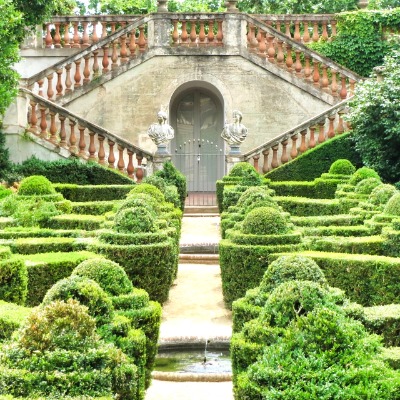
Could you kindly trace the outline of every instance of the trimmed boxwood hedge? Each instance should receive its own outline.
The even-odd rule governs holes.
[[[86,243],[78,238],[54,237],[43,237],[39,238],[26,238],[16,239],[9,244],[10,247],[13,253],[24,254],[31,254],[51,252],[70,252],[82,250],[85,250],[87,245]]]
[[[294,216],[310,216],[333,215],[341,214],[342,207],[338,200],[334,199],[312,199],[300,197],[284,197],[276,196],[275,199],[282,208]]]
[[[30,313],[32,309],[25,307],[21,306],[11,303],[0,300],[0,341],[7,340],[11,338],[12,333],[20,327],[23,323],[25,319]]]
[[[398,278],[400,275],[400,258],[356,254],[334,253],[311,251],[303,251],[298,254],[314,259],[323,271],[329,284],[335,287],[341,288],[351,300],[365,306],[382,305],[389,304],[397,302],[400,297],[400,281]],[[280,256],[287,253],[280,252],[269,256],[270,260],[274,260]]]
[[[20,305],[24,305],[25,303],[27,292],[28,276],[27,269],[22,259],[18,257],[13,256],[0,261],[0,300],[2,300]]]
[[[55,190],[63,195],[67,199],[73,202],[100,201],[105,201],[122,200],[133,189],[135,185],[87,185],[65,184],[53,184]]]
[[[72,209],[72,214],[101,215],[113,210],[118,203],[117,201],[91,201],[87,202],[77,202],[71,203]]]
[[[341,214],[343,215],[339,215],[307,216],[291,216],[290,220],[294,225],[303,227],[335,226],[349,226],[360,225],[364,220],[361,216],[355,215]]]
[[[84,230],[88,231],[100,229],[104,223],[105,219],[103,215],[94,215],[72,214],[65,214],[53,217],[45,224],[47,228],[53,229],[68,230]]]

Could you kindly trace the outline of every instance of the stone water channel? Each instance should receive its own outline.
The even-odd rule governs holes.
[[[159,356],[151,385],[146,394],[146,400],[198,400],[206,398],[210,399],[229,400],[233,399],[229,353],[229,345],[232,323],[231,312],[224,307],[218,257],[218,243],[220,239],[219,226],[220,219],[214,207],[207,210],[192,209],[192,213],[186,209],[183,221],[180,245],[181,249],[178,277],[171,289],[169,299],[164,305],[160,331]],[[176,368],[175,372],[170,370]]]

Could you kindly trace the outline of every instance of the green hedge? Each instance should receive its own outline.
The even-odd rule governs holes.
[[[0,246],[0,260],[4,260],[10,258],[12,254],[9,247],[5,246]]]
[[[275,199],[282,208],[289,213],[294,216],[311,216],[332,215],[341,214],[341,206],[338,200],[334,199],[313,199],[298,197],[280,197],[276,196]]]
[[[113,201],[91,201],[89,202],[76,202],[72,203],[72,213],[76,214],[97,215],[101,215],[113,210],[118,203],[119,202]]]
[[[354,142],[350,132],[345,133],[337,136],[330,140],[318,145],[313,149],[307,151],[295,159],[290,161],[267,173],[265,176],[273,181],[311,181],[329,170],[332,163],[339,159],[346,159],[352,162],[356,166],[362,166],[361,157],[355,152]]]
[[[56,191],[61,193],[67,199],[73,202],[111,201],[124,199],[127,194],[133,189],[134,185],[86,185],[64,184],[53,184]]]
[[[30,306],[35,306],[40,304],[47,291],[59,280],[68,277],[77,265],[88,259],[100,257],[97,254],[86,251],[72,252],[42,253],[19,256],[24,261],[27,268],[28,279],[26,304]]]
[[[238,184],[241,180],[241,177],[237,176],[232,177],[228,175],[229,176],[225,176],[222,180],[217,180],[216,183],[216,192],[217,202],[219,210],[220,213],[224,211],[223,208],[223,194],[225,187],[233,186]]]
[[[78,238],[52,237],[43,237],[41,238],[26,238],[16,239],[9,244],[10,247],[13,253],[24,254],[31,254],[53,252],[70,252],[82,250],[86,250],[87,244]]]
[[[27,269],[23,261],[20,257],[11,257],[0,261],[0,299],[9,302],[21,305],[24,305],[26,299],[28,278]]]
[[[305,251],[298,254],[314,259],[323,271],[329,284],[334,287],[337,287],[345,291],[347,296],[353,301],[361,304],[365,306],[382,305],[394,303],[398,302],[400,294],[400,282],[398,278],[400,274],[400,259],[389,257],[368,255],[337,253],[332,253],[312,251]],[[270,254],[271,261],[285,254],[281,252],[280,254]]]
[[[382,359],[388,363],[393,369],[400,370],[400,347],[392,347],[388,348],[384,348],[383,350]]]
[[[305,236],[340,236],[345,237],[356,236],[360,237],[364,236],[369,236],[373,232],[369,226],[363,225],[356,226],[333,226],[311,227],[306,227],[301,230]]]
[[[82,230],[91,231],[100,229],[103,225],[105,219],[103,215],[93,215],[71,214],[65,214],[53,217],[45,224],[47,228],[53,229],[70,230]]]
[[[334,225],[337,226],[351,226],[363,224],[362,223],[364,219],[361,216],[355,215],[342,214],[344,215],[339,215],[307,216],[304,217],[294,216],[291,217],[291,221],[294,225],[304,227],[330,226]]]
[[[0,342],[4,340],[10,339],[12,334],[15,330],[19,328],[31,311],[31,309],[29,308],[10,303],[0,300]]]
[[[72,230],[56,230],[44,228],[34,228],[14,227],[12,228],[7,228],[3,230],[0,230],[0,239],[8,239],[31,238],[68,237],[81,237],[85,234],[85,235],[89,235],[89,233],[84,233],[82,231]]]

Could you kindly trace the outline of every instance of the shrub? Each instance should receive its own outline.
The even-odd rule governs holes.
[[[110,299],[100,286],[99,284],[92,280],[87,278],[75,275],[59,281],[47,292],[43,300],[43,304],[47,305],[53,301],[58,300],[67,300],[71,298],[79,301],[83,305],[87,306],[89,311],[90,315],[94,317],[99,325],[101,325],[109,322],[113,312],[112,303]]]
[[[37,175],[33,175],[22,180],[18,189],[18,195],[24,195],[28,196],[35,195],[45,195],[54,194],[55,192],[51,182],[43,176]]]
[[[329,170],[330,175],[331,174],[337,174],[342,175],[340,174],[347,175],[352,175],[356,170],[356,168],[349,160],[345,159],[339,159],[332,163],[332,164]]]
[[[372,190],[381,184],[381,183],[380,179],[376,178],[367,178],[365,179],[364,179],[358,183],[357,184],[355,190],[356,193],[365,194],[371,194]]]
[[[380,178],[378,174],[373,169],[366,167],[361,167],[353,174],[349,181],[349,184],[354,185],[356,185],[363,180],[369,178],[375,178],[379,180],[380,180]]]
[[[25,307],[19,306],[13,303],[4,302],[0,300],[0,342],[10,339],[14,331],[20,328],[27,316],[31,313],[31,309]]]
[[[0,183],[0,200],[12,194],[14,192],[10,189],[8,189],[3,186]]]
[[[167,185],[164,179],[161,177],[157,175],[153,174],[154,175],[147,176],[147,177],[143,179],[142,183],[144,183],[152,185],[159,189],[161,193],[165,194],[165,190]]]
[[[156,187],[150,184],[146,183],[142,183],[140,184],[135,186],[128,194],[128,196],[139,193],[144,193],[150,195],[157,200],[158,203],[163,203],[165,200],[164,196],[160,190]]]
[[[18,201],[15,211],[12,216],[17,221],[18,225],[26,227],[40,226],[44,225],[50,221],[52,217],[59,215],[61,213],[53,202],[49,202],[44,200],[39,196],[33,196],[29,200],[27,199],[23,201]]]
[[[253,210],[248,213],[245,218],[243,222],[243,233],[247,234],[264,235],[283,234],[288,232],[289,228],[286,220],[282,213],[274,208],[270,207],[261,207]]]
[[[0,300],[2,300],[20,305],[24,305],[27,293],[27,268],[21,259],[13,257],[4,260],[0,260]]]
[[[72,275],[77,275],[91,279],[98,283],[103,290],[108,294],[112,296],[117,296],[131,293],[133,289],[133,286],[126,273],[120,265],[112,261],[102,258],[94,258],[92,259],[86,260],[81,263],[73,270]]]
[[[167,202],[172,203],[175,207],[180,208],[181,208],[181,204],[178,191],[175,185],[167,185],[164,194],[166,203]]]
[[[116,208],[117,212],[127,209],[132,208],[143,208],[147,210],[155,218],[160,212],[160,205],[155,198],[148,194],[142,193],[131,195],[119,205]]]
[[[369,202],[377,206],[385,206],[388,201],[397,191],[396,187],[392,185],[388,184],[380,184],[373,189],[368,199]]]
[[[384,209],[384,213],[387,214],[391,215],[400,216],[400,193],[396,193],[389,199]]]
[[[245,176],[247,172],[256,172],[255,168],[249,163],[247,162],[238,162],[233,166],[228,175],[232,177],[241,177]]]
[[[261,200],[271,201],[271,204],[275,202],[271,195],[272,191],[265,186],[252,186],[245,190],[239,198],[238,203],[237,201],[237,206],[246,209],[256,201]]]
[[[131,208],[123,209],[116,214],[114,220],[114,228],[117,232],[122,233],[133,233],[156,232],[156,227],[155,220],[149,211],[142,207],[133,207]]]

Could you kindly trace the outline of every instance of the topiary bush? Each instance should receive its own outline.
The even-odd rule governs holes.
[[[181,208],[181,204],[177,187],[173,185],[167,185],[164,193],[165,201],[171,203],[177,208]]]
[[[108,294],[112,296],[116,296],[128,294],[133,291],[133,286],[126,273],[120,265],[112,261],[102,258],[94,258],[86,260],[81,263],[73,270],[72,274],[91,279],[98,283],[103,290]]]
[[[228,175],[232,177],[242,177],[247,174],[245,173],[252,172],[256,172],[255,168],[249,163],[247,162],[238,162],[233,166]]]
[[[128,194],[128,196],[130,196],[134,194],[143,193],[147,194],[151,196],[155,199],[156,199],[158,203],[163,203],[165,200],[164,196],[160,190],[156,187],[148,183],[142,183],[140,184],[135,186]]]
[[[245,209],[249,206],[254,202],[260,200],[265,200],[269,201],[270,199],[271,204],[276,202],[272,197],[273,191],[266,186],[252,186],[245,190],[240,197],[237,203],[237,206]]]
[[[363,180],[369,178],[375,178],[379,180],[380,180],[378,173],[374,170],[370,168],[366,167],[361,167],[353,174],[349,181],[349,184],[354,185],[356,185]]]
[[[25,304],[27,294],[28,276],[27,268],[25,264],[21,259],[15,257],[11,257],[0,261],[0,299],[9,302],[21,305]]]
[[[259,207],[249,212],[246,216],[243,222],[243,227],[242,231],[246,234],[263,235],[285,234],[289,231],[289,227],[286,219],[278,209],[270,207]]]
[[[342,175],[351,175],[355,173],[356,172],[356,168],[349,160],[345,159],[339,159],[332,163],[332,164],[329,170],[330,175],[331,174]]]
[[[386,184],[382,184],[381,182],[381,184],[375,187],[370,194],[368,201],[373,204],[377,206],[384,206],[389,200],[397,191],[396,187],[394,185]]]
[[[146,208],[155,218],[161,211],[161,204],[154,197],[149,194],[143,193],[133,193],[135,194],[128,195],[126,199],[120,204],[115,207],[116,211],[133,207],[141,207]]]
[[[149,232],[155,232],[157,229],[153,215],[143,207],[133,207],[131,208],[123,209],[116,214],[114,220],[114,228],[117,232],[122,233],[132,233],[130,234]]]
[[[371,177],[372,178],[368,178],[361,180],[363,181],[358,182],[355,188],[355,192],[358,193],[363,194],[367,194],[369,195],[372,191],[372,190],[378,186],[382,183],[380,179]]]
[[[54,188],[53,188],[52,184],[48,179],[43,176],[39,175],[32,175],[22,180],[18,189],[18,195],[32,196],[33,195],[48,195],[56,193]]]
[[[152,185],[156,187],[164,194],[166,189],[167,184],[166,183],[164,179],[160,176],[153,174],[154,175],[147,176],[147,177],[143,179],[142,183],[144,183]]]
[[[93,280],[76,275],[74,275],[59,281],[46,293],[42,304],[45,306],[56,300],[67,300],[71,298],[77,300],[82,304],[88,307],[89,314],[95,318],[98,325],[102,325],[109,322],[111,319],[113,312],[112,302],[100,285]]]
[[[400,193],[396,193],[389,199],[385,207],[384,208],[384,213],[387,214],[391,215],[400,216]]]

